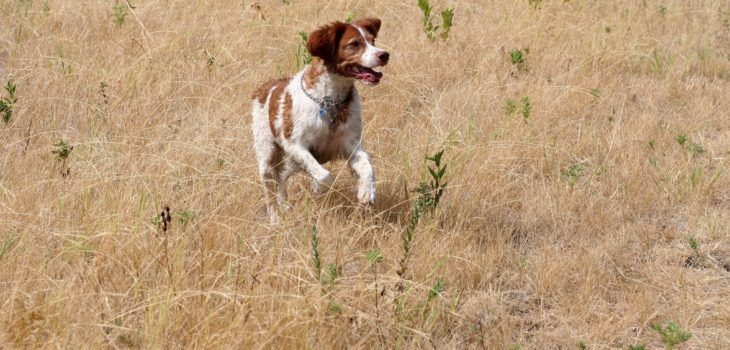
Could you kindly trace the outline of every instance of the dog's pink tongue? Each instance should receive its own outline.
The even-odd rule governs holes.
[[[362,71],[357,74],[357,78],[364,81],[372,83],[378,83],[381,79],[383,75],[383,73],[381,72],[377,72],[369,69],[366,71]]]

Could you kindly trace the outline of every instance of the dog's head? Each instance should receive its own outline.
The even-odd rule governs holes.
[[[367,18],[356,21],[351,24],[340,22],[336,22],[323,26],[308,35],[307,48],[313,56],[321,58],[323,62],[338,74],[356,79],[366,84],[373,85],[378,84],[383,74],[373,69],[386,65],[389,59],[389,53],[384,50],[375,47],[375,40],[382,22],[376,18]]]

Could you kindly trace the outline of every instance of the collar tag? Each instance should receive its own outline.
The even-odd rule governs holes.
[[[339,113],[339,107],[343,106],[352,99],[353,89],[351,88],[347,96],[341,101],[337,102],[330,96],[326,96],[319,100],[311,95],[307,91],[304,85],[304,81],[303,77],[300,79],[302,91],[314,102],[319,105],[319,116],[322,118],[328,118],[330,123],[333,123],[335,119]]]
[[[321,102],[320,105],[320,116],[323,117],[328,116],[331,120],[337,113],[337,103],[330,97],[324,97]]]

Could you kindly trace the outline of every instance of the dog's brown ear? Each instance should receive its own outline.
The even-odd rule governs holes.
[[[346,24],[342,22],[333,22],[333,23],[323,26],[309,34],[307,42],[307,49],[313,56],[321,58],[326,62],[331,62],[335,57],[338,43],[346,27]]]
[[[364,18],[366,19],[361,19],[355,22],[354,21],[354,25],[358,26],[366,30],[376,38],[381,26],[381,21],[377,18]]]

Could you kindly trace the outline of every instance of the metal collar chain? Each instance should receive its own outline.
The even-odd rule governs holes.
[[[336,115],[337,115],[340,107],[349,100],[351,99],[352,93],[352,88],[350,91],[345,97],[345,98],[338,102],[335,102],[332,97],[326,96],[319,100],[308,93],[304,85],[304,81],[303,77],[300,79],[302,91],[313,101],[318,104],[320,108],[319,113],[320,117],[329,117],[333,122]]]

